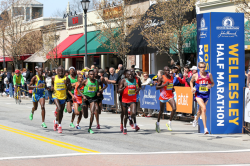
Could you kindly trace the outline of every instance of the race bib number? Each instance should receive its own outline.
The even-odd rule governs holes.
[[[205,86],[200,86],[199,89],[200,92],[208,92],[208,88]]]
[[[89,86],[88,88],[88,92],[91,92],[92,93],[96,91],[96,86]]]
[[[40,90],[44,89],[45,87],[44,83],[43,86],[38,88]]]
[[[128,89],[128,95],[131,96],[135,95],[135,89]]]
[[[172,90],[173,88],[173,83],[171,83],[167,86],[167,90]]]
[[[55,84],[57,85],[57,89],[55,90],[60,91],[67,89],[65,87],[65,84],[63,83],[59,83]]]

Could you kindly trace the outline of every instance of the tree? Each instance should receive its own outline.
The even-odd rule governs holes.
[[[5,51],[4,54],[9,56],[11,59],[13,63],[15,68],[19,68],[19,63],[22,55],[35,53],[42,45],[42,38],[41,33],[33,30],[33,22],[31,21],[27,21],[24,19],[25,14],[25,9],[30,5],[30,1],[28,0],[23,0],[19,1],[15,0],[2,0],[0,5],[1,17],[2,18],[1,23],[1,31],[2,33],[1,38],[4,43],[4,45],[2,41],[1,46],[2,49],[3,47]],[[33,13],[33,16],[39,15],[39,13]]]
[[[164,53],[168,55],[172,59],[171,55],[168,50],[171,49],[178,54],[179,61],[182,68],[184,67],[184,54],[183,52],[184,44],[189,38],[191,33],[194,33],[197,27],[195,18],[193,19],[188,17],[188,13],[192,12],[195,6],[196,0],[175,0],[167,1],[157,0],[155,5],[151,10],[146,13],[147,17],[143,17],[140,22],[139,26],[142,32],[141,33],[147,41],[149,47],[156,48],[158,51],[158,53]]]
[[[101,43],[103,47],[107,48],[108,49],[120,58],[123,62],[123,66],[127,67],[127,60],[126,55],[129,53],[130,49],[129,50],[130,45],[128,41],[128,40],[131,36],[128,35],[131,31],[134,24],[134,19],[138,12],[134,12],[135,10],[136,9],[132,10],[131,6],[129,1],[117,0],[112,0],[108,1],[104,0],[106,1],[95,1],[93,7],[94,5],[95,12],[97,16],[97,18],[101,21],[98,23],[93,23],[98,31],[100,29],[100,33],[97,37],[97,41]],[[108,38],[108,43],[107,41]]]

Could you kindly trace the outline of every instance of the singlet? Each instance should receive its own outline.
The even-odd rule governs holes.
[[[167,84],[165,83],[169,82],[168,86],[166,86],[160,89],[160,95],[159,100],[167,100],[174,97],[172,90],[173,90],[173,79],[172,75],[170,79],[169,79],[164,75],[162,76],[164,81],[163,81],[162,85]]]
[[[87,80],[87,84],[84,88],[84,94],[83,92],[84,95],[92,98],[92,97],[96,96],[96,92],[98,91],[98,83],[96,79],[94,83],[91,82],[89,78]]]
[[[71,84],[73,84],[77,82],[77,76],[75,76],[75,80],[74,78],[73,80],[69,74],[68,77],[70,80]],[[74,89],[72,87],[71,93],[74,94]]]
[[[38,82],[34,85],[37,86],[40,84],[44,84],[44,86],[39,88],[35,88],[34,93],[37,94],[44,94],[45,92],[45,83],[44,78],[42,75],[43,80],[40,80],[39,76],[37,75],[36,74],[37,81]]]
[[[0,74],[0,83],[2,80],[2,74]]]
[[[122,95],[122,101],[123,103],[127,103],[136,102],[136,83],[137,85],[136,80],[135,78],[132,84],[129,80],[128,82],[128,79],[125,79],[127,83],[127,87],[123,90]]]
[[[207,85],[210,84],[211,84],[211,80],[210,79],[209,74],[210,73],[206,72],[206,77],[204,78],[203,79],[198,71],[198,78],[196,82],[194,83],[196,83],[195,88],[196,86],[196,94],[198,94],[209,95],[210,93],[210,89],[207,88]]]
[[[77,87],[78,89],[79,83],[77,82],[75,83],[74,96],[81,97],[83,96],[78,92]],[[83,85],[80,89],[83,94],[84,88],[84,87]]]
[[[54,84],[54,91],[52,95],[52,97],[57,99],[60,100],[65,100],[67,98],[66,94],[66,90],[67,88],[65,82],[67,77],[65,75],[63,78],[59,78],[57,74],[55,77]]]

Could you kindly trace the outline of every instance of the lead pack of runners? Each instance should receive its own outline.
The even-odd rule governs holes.
[[[107,84],[104,78],[104,69],[94,69],[88,71],[88,78],[84,79],[85,78],[81,73],[77,74],[74,67],[69,67],[69,75],[66,77],[64,68],[60,66],[57,70],[58,74],[52,77],[51,88],[47,88],[45,79],[42,75],[42,68],[38,68],[38,73],[32,79],[29,86],[33,93],[32,94],[33,107],[28,118],[33,121],[34,113],[37,109],[39,102],[41,106],[42,123],[41,127],[46,128],[45,119],[45,89],[53,91],[52,99],[56,105],[54,125],[53,129],[59,133],[62,133],[62,121],[64,112],[72,113],[72,118],[69,126],[77,129],[81,129],[80,125],[81,117],[88,118],[88,109],[90,109],[90,121],[88,131],[90,134],[94,134],[92,127],[95,116],[96,120],[96,129],[100,129],[99,115],[102,109],[103,91],[107,88]],[[136,117],[138,109],[140,108],[139,103],[139,92],[141,89],[141,82],[140,78],[136,76],[134,69],[124,71],[122,78],[119,82],[118,89],[118,93],[120,94],[119,101],[121,104],[121,120],[120,129],[123,134],[127,136],[127,122],[129,119],[129,124],[134,131],[141,130],[137,124]],[[198,119],[201,115],[204,127],[204,134],[209,134],[206,124],[206,105],[208,102],[210,93],[210,89],[214,86],[213,78],[211,73],[205,72],[205,64],[202,62],[198,63],[199,72],[193,75],[190,84],[191,90],[194,95],[194,100],[198,103],[199,107],[196,118],[193,122],[193,127],[196,127],[198,123]],[[172,110],[169,121],[166,125],[169,131],[172,131],[171,122],[176,111],[176,103],[174,99],[174,94],[175,90],[173,84],[173,78],[170,74],[170,69],[167,65],[162,72],[157,74],[158,80],[155,88],[160,91],[160,109],[155,127],[156,131],[160,134],[160,119],[166,104],[168,102],[172,108]],[[20,79],[15,79],[13,84],[20,84]],[[78,118],[75,126],[73,123],[76,115]],[[16,77],[20,76],[20,71],[16,70]]]

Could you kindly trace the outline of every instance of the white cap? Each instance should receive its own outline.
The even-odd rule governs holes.
[[[40,67],[36,66],[35,69],[39,68]]]
[[[191,70],[197,70],[197,66],[192,66],[193,67],[189,69]]]
[[[69,70],[74,69],[75,71],[75,69],[72,65],[69,69]]]

